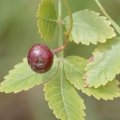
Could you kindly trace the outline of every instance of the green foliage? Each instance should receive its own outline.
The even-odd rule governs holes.
[[[45,97],[48,102],[49,106],[53,111],[53,112],[56,116],[58,119],[65,120],[84,120],[85,113],[84,112],[85,106],[82,99],[77,93],[72,85],[67,81],[62,67],[62,63],[61,62],[61,67],[58,72],[56,76],[52,80],[45,84],[45,88],[44,89],[45,93]]]
[[[120,47],[120,38],[114,38],[114,39],[104,44],[100,44],[93,53],[93,58],[92,58],[93,60],[88,63],[86,70],[87,71],[85,75],[86,82],[90,88],[91,87],[93,86],[95,87],[99,87],[99,86],[107,84],[108,81],[112,81],[115,77],[117,73],[118,75],[120,72],[120,49],[119,51]]]
[[[31,70],[28,64],[26,59],[24,59],[22,63],[17,64],[13,70],[12,69],[6,77],[5,75],[5,79],[0,85],[0,92],[10,93],[12,92],[16,93],[21,91],[23,90],[27,90],[35,86],[45,82],[46,81],[50,79],[50,77],[51,77],[56,73],[57,69],[57,58],[56,58],[53,66],[51,70],[52,71],[50,71],[45,74],[38,74]]]
[[[99,88],[89,87],[91,88],[87,87],[84,87],[85,81],[83,78],[83,77],[85,73],[84,67],[85,68],[87,64],[87,61],[84,59],[80,57],[76,56],[70,56],[68,57],[64,60],[65,72],[67,78],[70,82],[70,83],[74,85],[76,89],[81,90],[83,90],[81,91],[89,96],[91,96],[91,95],[98,99],[102,98],[102,99],[106,100],[110,99],[111,100],[115,97],[120,97],[120,89],[118,88],[119,82],[116,80],[111,81],[113,82],[109,82],[104,86],[100,86]]]
[[[57,18],[54,2],[54,0],[41,0],[41,2],[39,6],[39,8],[37,14],[37,25],[39,30],[39,34],[40,33],[42,38],[45,40],[51,40],[53,38],[56,26],[57,21],[56,23]]]
[[[63,38],[71,38],[65,41],[63,46],[56,49],[56,50],[60,51],[66,46],[68,41],[72,41],[78,44],[81,43],[86,45],[90,45],[90,43],[94,44],[98,44],[98,45],[88,61],[80,56],[69,56],[66,58],[64,58],[64,53],[59,54],[57,58],[55,55],[53,65],[50,71],[44,74],[39,74],[32,71],[28,65],[26,57],[22,62],[15,66],[15,68],[9,72],[8,76],[5,76],[5,80],[0,84],[0,92],[10,93],[12,92],[16,93],[23,90],[27,90],[37,85],[44,83],[44,87],[45,97],[48,102],[49,106],[53,111],[53,112],[58,119],[65,120],[85,120],[85,107],[83,99],[80,97],[75,89],[80,90],[87,95],[95,97],[97,99],[111,100],[115,98],[120,97],[120,88],[118,87],[119,83],[116,79],[116,75],[120,73],[120,53],[119,49],[120,45],[120,37],[113,38],[116,34],[111,26],[111,23],[119,33],[120,28],[107,14],[103,12],[107,17],[102,16],[98,13],[94,11],[87,10],[83,10],[75,12],[76,13],[71,14],[67,0],[64,1],[64,3],[67,8],[67,13],[69,14],[63,21],[61,16],[62,11],[61,6],[62,4],[60,0],[58,2],[58,18],[57,16],[55,7],[54,0],[41,0],[37,14],[37,25],[42,38],[45,40],[49,40],[53,39],[55,31],[57,24],[59,24],[59,44],[63,43]],[[99,7],[102,8],[98,0],[95,0]],[[65,31],[62,27],[67,29],[69,28],[70,30]],[[61,33],[65,32],[64,37]],[[70,29],[73,25],[72,31]],[[104,9],[101,10],[104,11]]]
[[[105,19],[107,18],[103,16],[98,15],[100,14],[98,13],[93,11],[87,10],[82,10],[77,12],[76,12],[72,14],[73,16],[73,28],[71,33],[71,37],[70,41],[71,40],[78,44],[81,43],[87,45],[91,44],[89,43],[96,44],[99,42],[102,43],[105,43],[108,38],[111,38],[115,36],[116,35],[113,28],[109,25],[111,25],[111,22]],[[66,19],[65,17],[65,23],[67,28],[69,21],[69,17],[67,17]]]

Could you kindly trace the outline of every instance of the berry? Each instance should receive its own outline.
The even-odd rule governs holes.
[[[52,52],[46,45],[42,44],[35,44],[37,45],[33,45],[31,49],[29,50],[28,57],[27,56],[28,63],[32,70],[38,73],[44,73],[48,71],[49,71],[49,70],[51,67],[53,63],[53,58],[54,56]]]

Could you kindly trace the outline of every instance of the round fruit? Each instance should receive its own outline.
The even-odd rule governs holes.
[[[51,67],[53,63],[53,58],[54,56],[52,52],[46,45],[42,44],[37,44],[33,46],[32,47],[29,51],[27,59],[28,61],[28,63],[32,70],[38,73],[44,73],[48,71],[49,71],[49,70]]]

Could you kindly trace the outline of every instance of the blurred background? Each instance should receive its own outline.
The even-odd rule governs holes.
[[[26,57],[28,50],[33,44],[42,42],[39,34],[38,33],[36,23],[36,12],[40,1],[38,0],[0,0],[0,82],[3,81],[3,77],[7,74],[9,70],[13,68],[14,65],[22,61],[23,58]],[[53,112],[49,110],[47,103],[44,99],[44,94],[42,90],[43,86],[38,86],[40,87],[35,87],[26,92],[22,92],[17,94],[8,94],[0,93],[0,120],[56,120],[52,113]],[[92,97],[88,97],[82,94],[83,98],[84,98],[87,109],[86,111],[87,115],[87,116],[86,120],[120,120],[120,99],[116,99],[112,101],[104,101],[102,100],[98,101]],[[119,24],[120,24],[120,0],[101,0],[102,3],[106,10],[113,19]],[[74,0],[74,4],[73,5],[73,0],[69,0],[72,11],[76,11],[82,9],[89,9],[99,11],[98,7],[96,5],[93,0]],[[93,46],[88,47],[79,45],[79,47],[78,48],[75,44],[73,47],[70,43],[68,47],[66,50],[66,55],[76,54],[81,56],[86,57],[90,56],[91,51],[95,48]],[[57,42],[58,41],[54,41],[49,43],[49,47],[55,47]],[[73,50],[72,48],[74,48],[74,52]]]

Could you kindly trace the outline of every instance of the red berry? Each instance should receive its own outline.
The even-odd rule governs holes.
[[[53,63],[53,58],[54,56],[52,52],[46,45],[42,44],[37,44],[33,46],[32,47],[29,51],[27,59],[28,61],[28,63],[32,70],[38,73],[44,73],[48,71],[49,71],[49,70],[51,67]]]

